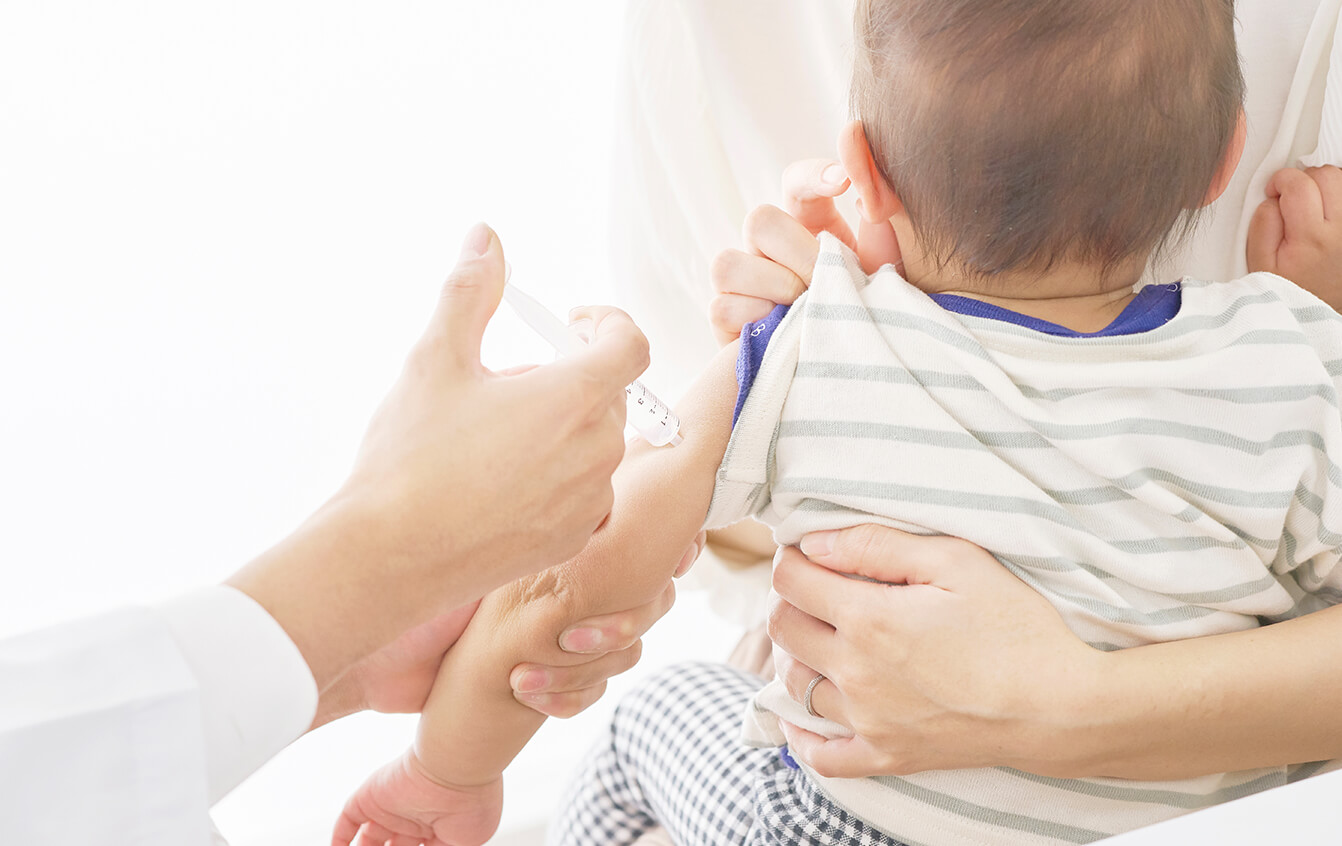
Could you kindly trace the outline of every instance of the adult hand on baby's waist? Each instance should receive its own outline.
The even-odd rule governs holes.
[[[854,737],[829,740],[785,723],[791,754],[825,777],[860,777],[968,767],[1011,766],[1046,775],[1066,775],[1079,744],[1070,746],[1067,721],[1081,709],[1076,703],[1105,657],[1075,637],[1049,603],[979,547],[954,538],[917,536],[878,526],[869,525],[804,537],[801,549],[787,548],[780,554],[773,578],[776,597],[769,621],[778,673],[798,703],[818,674],[824,677],[811,692],[815,712],[854,731]]]

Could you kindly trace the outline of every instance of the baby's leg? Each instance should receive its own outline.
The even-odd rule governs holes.
[[[765,682],[758,677],[718,664],[684,664],[659,673],[620,703],[607,736],[588,759],[550,834],[551,846],[618,846],[635,842],[643,833],[661,824],[676,844],[744,844],[755,821],[754,801],[758,782],[784,767],[777,750],[746,747],[739,739],[741,718],[747,703]]]

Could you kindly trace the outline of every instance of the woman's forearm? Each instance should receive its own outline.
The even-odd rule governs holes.
[[[1046,775],[1169,779],[1342,757],[1342,737],[1327,728],[1342,705],[1342,606],[1289,621],[1247,631],[1141,647],[1105,654],[1070,697],[1041,705],[1046,716],[1032,737],[1017,738],[1036,750],[1021,748],[1020,768]]]

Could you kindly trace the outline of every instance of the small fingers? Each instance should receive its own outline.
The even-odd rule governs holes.
[[[1285,226],[1285,239],[1291,240],[1307,236],[1311,230],[1324,221],[1324,210],[1322,194],[1318,183],[1303,171],[1293,168],[1279,170],[1273,177],[1268,187],[1268,198],[1277,198]]]
[[[1246,249],[1247,267],[1252,272],[1277,272],[1279,267],[1277,256],[1282,244],[1285,232],[1279,201],[1274,198],[1269,198],[1261,203],[1254,213],[1249,226]]]
[[[371,821],[364,823],[356,846],[385,846],[387,842],[396,837],[396,833],[377,823]]]
[[[336,823],[331,840],[331,846],[350,846],[359,833],[362,821],[357,821],[347,810],[342,812]]]
[[[1305,173],[1315,181],[1319,189],[1323,206],[1323,215],[1325,220],[1338,222],[1342,222],[1342,169],[1331,165],[1306,169]]]

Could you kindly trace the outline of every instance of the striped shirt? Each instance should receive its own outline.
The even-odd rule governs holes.
[[[1281,278],[1262,273],[1219,284],[1184,279],[1179,312],[1160,327],[1133,334],[1066,337],[986,316],[947,311],[887,268],[868,280],[847,248],[824,235],[811,289],[779,324],[745,401],[718,475],[707,525],[722,526],[753,515],[772,526],[779,544],[795,544],[804,533],[872,522],[912,532],[962,537],[988,550],[1053,604],[1073,632],[1096,648],[1109,650],[1252,628],[1324,608],[1342,598],[1342,494],[1342,424],[1336,384],[1342,369],[1342,319],[1321,301]],[[1332,768],[1323,763],[1220,774],[1171,782],[1045,778],[1007,768],[928,772],[906,777],[834,780],[808,774],[832,800],[909,844],[1086,843]],[[754,743],[782,745],[775,714],[826,736],[843,736],[842,727],[809,717],[776,680],[759,696],[747,717],[746,736]]]

